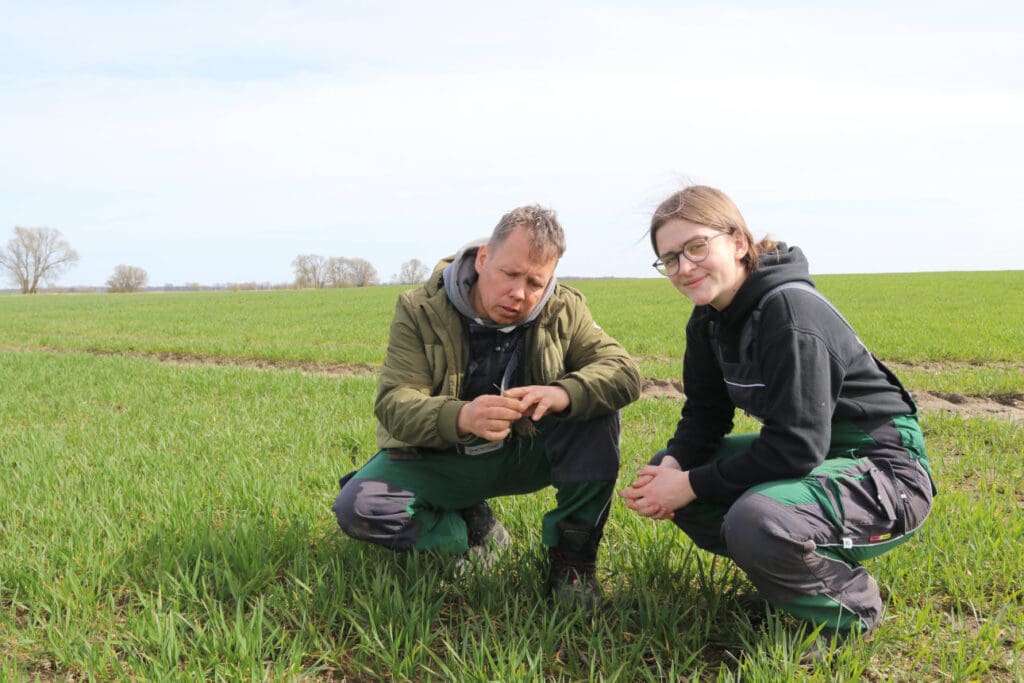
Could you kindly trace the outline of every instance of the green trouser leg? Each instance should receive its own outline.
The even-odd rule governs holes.
[[[720,533],[725,516],[735,499],[712,502],[698,499],[674,515],[674,523],[690,536],[699,547],[722,556],[729,557],[729,552]],[[728,459],[749,448],[751,443],[759,436],[755,433],[731,435],[724,438],[719,448],[708,462]],[[652,464],[658,464],[665,451],[661,451],[651,460]]]
[[[874,626],[880,617],[881,604],[876,583],[860,565],[861,561],[881,555],[909,539],[924,520],[931,505],[931,485],[923,450],[914,439],[920,434],[915,420],[896,418],[887,437],[882,427],[871,435],[847,423],[835,424],[829,458],[803,478],[762,483],[728,500],[709,502],[698,500],[676,513],[674,521],[702,548],[734,559],[771,603],[801,619],[838,630]],[[711,460],[730,458],[749,447],[757,434],[727,436]]]
[[[585,482],[581,483],[555,483],[557,506],[545,514],[542,523],[542,543],[548,547],[558,546],[560,534],[558,523],[566,520],[600,529],[614,489],[614,482]],[[422,532],[415,546],[419,550],[437,550],[449,553],[461,553],[467,550],[466,525],[459,511],[443,510],[425,503],[418,495],[408,509],[409,514],[422,524]]]
[[[482,500],[499,496],[536,491],[550,484],[550,474],[543,457],[528,457],[538,455],[531,449],[516,453],[513,448],[507,446],[497,451],[477,456],[468,456],[452,451],[433,451],[419,460],[390,460],[385,450],[379,453],[355,475],[355,479],[371,479],[415,493],[404,511],[421,526],[414,548],[420,550],[435,550],[447,553],[461,553],[467,551],[468,543],[465,523],[460,511]]]
[[[357,481],[361,479],[373,480],[414,494],[403,511],[420,525],[414,548],[452,553],[466,552],[468,545],[465,523],[460,511],[482,500],[503,496],[531,493],[552,485],[556,488],[556,507],[544,516],[542,526],[542,542],[549,546],[557,545],[559,536],[558,523],[565,520],[599,529],[603,526],[614,488],[615,481],[552,482],[549,454],[541,439],[511,441],[497,451],[470,457],[453,451],[431,451],[418,460],[391,460],[385,451],[379,453],[352,477]]]
[[[822,593],[815,595],[801,595],[777,607],[798,618],[816,625],[823,625],[837,631],[848,631],[862,629],[865,625],[859,614],[845,607],[834,599]],[[843,562],[851,566],[858,566],[861,561],[876,557],[911,539],[912,533],[898,538],[866,548],[833,550],[820,548],[816,550],[817,554],[828,557],[837,562]]]
[[[696,501],[676,515],[676,524],[685,531],[704,549],[725,557],[733,558],[722,531],[726,516],[739,496],[725,502],[710,502]],[[823,593],[809,595],[797,595],[781,603],[775,603],[776,607],[814,625],[823,624],[837,630],[846,630],[861,622],[859,615],[843,606],[837,601]],[[751,488],[786,505],[796,505],[820,502],[817,497],[809,495],[798,482],[774,482]],[[726,438],[714,459],[727,458],[747,448],[757,434],[747,434]],[[821,469],[829,470],[836,466],[843,467],[848,463],[837,461],[828,461]],[[818,550],[818,554],[824,555],[839,561],[848,561],[830,552]],[[834,511],[829,510],[829,516],[834,516]]]
[[[595,482],[554,483],[556,490],[556,508],[550,511],[544,516],[542,526],[542,543],[548,547],[555,547],[559,544],[560,532],[557,523],[567,520],[576,524],[590,526],[598,531],[602,530],[615,485],[614,481],[599,481]]]

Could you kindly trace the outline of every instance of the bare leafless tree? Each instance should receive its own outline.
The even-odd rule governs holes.
[[[0,249],[0,269],[7,271],[9,279],[20,287],[22,294],[33,294],[37,292],[40,282],[52,283],[63,273],[78,262],[79,258],[77,253],[62,236],[59,230],[43,227],[29,228],[15,227],[15,236],[9,241],[6,249]]]
[[[291,264],[295,275],[295,288],[321,288],[325,286],[326,282],[327,261],[323,256],[312,254],[306,254],[295,257]]]
[[[332,257],[327,260],[327,267],[326,286],[331,287],[346,287],[353,286],[353,278],[352,273],[351,260],[344,257]]]
[[[114,272],[106,282],[109,292],[116,293],[135,292],[146,286],[148,279],[148,275],[146,271],[140,267],[121,264],[115,267]]]
[[[405,262],[401,266],[399,273],[395,278],[397,284],[418,284],[424,282],[430,273],[428,267],[418,259],[414,258]]]
[[[356,287],[362,287],[375,284],[379,281],[377,272],[374,266],[367,260],[360,258],[349,259],[352,275],[352,285]]]
[[[333,257],[327,258],[319,255],[299,255],[291,262],[295,273],[295,286],[299,288],[348,287],[360,287],[378,283],[377,270],[365,259],[357,258]]]

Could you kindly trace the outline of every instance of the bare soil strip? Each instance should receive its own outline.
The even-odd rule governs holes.
[[[131,352],[91,349],[84,352],[100,355],[115,355],[154,359],[164,363],[186,366],[202,366],[206,365],[248,368],[262,370],[293,370],[306,374],[333,377],[362,376],[375,374],[379,369],[371,364],[327,363],[312,361],[299,361],[237,358],[168,352]],[[989,396],[923,392],[912,392],[921,411],[930,412],[945,411],[967,417],[990,417],[1024,424],[1024,393]],[[644,378],[641,397],[681,400],[684,394],[681,381]],[[911,364],[887,361],[887,365],[897,371],[902,368],[923,369],[936,372],[947,371],[958,366],[975,367],[982,365],[1005,367],[1009,369],[1019,368],[1022,364],[1011,362],[983,363],[953,362],[934,362]],[[35,349],[0,347],[0,350],[22,351],[41,350],[52,352],[69,352],[63,349]]]
[[[1024,394],[997,396],[968,396],[953,394],[914,392],[914,396],[920,410],[930,412],[946,411],[968,417],[991,417],[1024,423]],[[163,362],[187,365],[230,365],[261,369],[293,369],[305,373],[337,377],[372,374],[378,370],[375,366],[363,364],[328,364],[298,361],[279,361],[239,359],[205,356],[190,356],[183,354],[140,354],[133,355],[154,357]],[[643,380],[642,398],[654,398],[683,399],[682,382],[649,378]],[[926,367],[935,371],[948,370],[952,364],[930,363]],[[896,369],[912,366],[906,364],[888,363]],[[1009,368],[1017,365],[1006,364]],[[979,365],[965,363],[961,365]]]
[[[965,395],[946,393],[933,393],[915,390],[912,394],[921,412],[933,412],[946,411],[966,417],[991,417],[1016,422],[1024,423],[1024,394],[1014,394],[990,396]],[[647,378],[644,382],[642,396],[648,398],[682,399],[682,382]]]
[[[306,374],[331,377],[357,376],[374,374],[379,370],[376,366],[368,364],[340,363],[328,363],[313,361],[253,359],[179,353],[175,352],[128,352],[93,349],[84,352],[100,355],[115,355],[154,359],[167,364],[186,366],[207,366],[238,367],[261,370],[293,370]]]

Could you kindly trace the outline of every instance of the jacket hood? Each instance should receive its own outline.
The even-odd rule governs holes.
[[[742,324],[766,292],[786,282],[803,282],[815,286],[809,274],[808,262],[800,248],[779,241],[777,250],[762,254],[755,270],[749,274],[731,303],[721,314],[723,322],[726,326]]]

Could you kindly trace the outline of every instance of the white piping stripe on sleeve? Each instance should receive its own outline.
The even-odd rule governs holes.
[[[734,386],[742,388],[761,388],[765,387],[765,383],[744,384],[733,382],[728,381],[730,380],[725,380],[725,383],[731,386]]]

